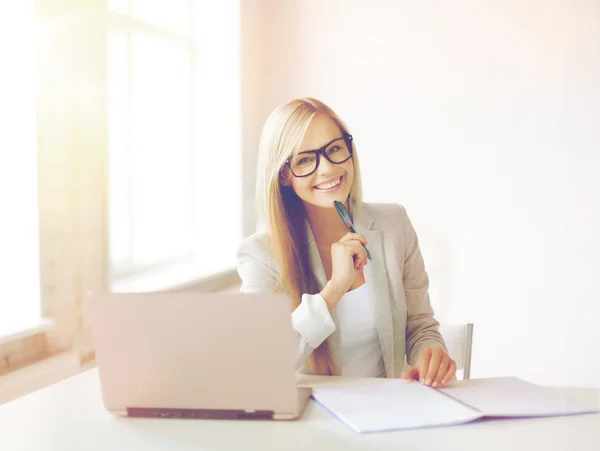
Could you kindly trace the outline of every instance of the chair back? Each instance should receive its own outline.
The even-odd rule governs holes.
[[[473,326],[471,322],[466,324],[440,324],[439,330],[446,344],[449,355],[456,363],[458,372],[462,370],[463,379],[470,379]]]

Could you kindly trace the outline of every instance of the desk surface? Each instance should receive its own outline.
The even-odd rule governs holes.
[[[600,450],[600,414],[538,419],[491,420],[451,427],[360,435],[352,431],[318,405],[310,401],[301,419],[296,421],[233,421],[211,420],[136,419],[115,417],[106,411],[102,403],[97,370],[93,369],[62,382],[0,406],[0,449],[4,451],[34,451],[152,450],[185,451],[216,450],[300,450],[307,451],[328,450],[402,449],[411,450],[508,450]],[[331,377],[305,377],[299,382],[316,387],[377,383],[378,379],[351,379]],[[594,407],[600,404],[598,389],[557,389]]]

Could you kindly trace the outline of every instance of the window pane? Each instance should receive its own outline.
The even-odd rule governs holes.
[[[3,158],[0,168],[0,202],[3,214],[0,223],[0,273],[2,277],[2,293],[0,297],[0,336],[21,330],[40,317],[40,263],[38,197],[38,180],[36,142],[35,53],[34,6],[32,0],[12,3],[0,20],[0,59],[3,63],[0,79],[0,122],[2,126],[0,133],[0,147]]]
[[[108,36],[107,49],[108,106],[109,114],[109,150],[108,154],[109,166],[109,234],[111,265],[113,270],[118,271],[130,265],[130,229],[129,154],[128,134],[129,122],[128,59],[127,37],[124,33],[110,32]]]
[[[132,0],[132,5],[131,16],[136,19],[164,28],[183,33],[187,32],[188,8],[188,0]]]
[[[207,273],[235,267],[235,254],[242,235],[242,212],[253,214],[253,199],[242,205],[243,188],[241,138],[242,124],[240,106],[240,51],[239,2],[215,2],[211,3],[197,2],[195,10],[195,39],[200,43],[215,43],[210,45],[202,45],[197,48],[199,62],[194,73],[196,78],[195,93],[197,106],[194,118],[195,132],[200,137],[196,142],[196,180],[197,230],[202,231],[196,237],[196,248],[199,256],[211,255],[211,263],[206,269]],[[217,213],[222,220],[216,221],[205,221],[204,216]]]
[[[190,251],[192,236],[192,200],[190,136],[190,59],[186,47],[173,44],[155,36],[142,32],[133,32],[132,37],[132,169],[131,173],[132,205],[132,244],[134,264],[145,265],[180,256]]]

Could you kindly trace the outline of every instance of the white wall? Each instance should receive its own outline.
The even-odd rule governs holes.
[[[514,375],[543,384],[600,386],[600,289],[595,280],[600,266],[600,3],[568,0],[509,0],[493,2],[458,0],[447,2],[306,0],[302,1],[242,1],[245,85],[244,137],[246,193],[253,193],[256,151],[261,125],[272,107],[293,97],[314,96],[330,104],[350,126],[361,160],[366,201],[403,203],[416,226],[431,279],[432,302],[441,322],[475,322],[472,377]],[[246,209],[245,234],[253,232],[253,212]]]
[[[34,105],[35,101],[34,88],[35,43],[32,37],[33,21],[33,2],[20,2],[12,6],[11,14],[0,15],[0,57],[4,63],[0,78],[0,121],[3,126],[0,132],[0,154],[3,160],[0,169],[0,204],[2,208],[2,218],[0,222],[0,273],[2,277],[2,293],[0,297],[0,338],[36,324],[40,317],[39,236],[39,216],[35,207],[38,200],[38,177],[35,169],[37,162],[35,136],[36,129]]]

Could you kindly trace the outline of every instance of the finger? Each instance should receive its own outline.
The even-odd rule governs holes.
[[[455,375],[456,371],[456,363],[453,359],[449,361],[449,366],[448,370],[446,374],[443,378],[441,384],[442,382],[442,386],[444,385]]]
[[[361,265],[361,271],[368,262],[368,260],[366,252],[363,246],[361,245],[360,251]]]
[[[344,244],[349,248],[349,252],[351,252],[353,256],[357,256],[355,257],[362,262],[364,262],[366,258],[366,252],[364,248],[361,243],[355,240],[351,240]]]
[[[436,388],[440,385],[443,378],[446,374],[449,368],[449,363],[450,359],[447,353],[443,352],[440,362],[438,370],[433,380],[432,387]]]
[[[368,259],[366,250],[362,243],[358,243],[358,246],[357,244],[358,251],[361,257],[361,260],[364,264],[365,266],[368,262]]]
[[[407,370],[402,374],[402,379],[414,380],[418,380],[419,378],[419,372],[418,367],[416,367],[408,366]]]
[[[429,363],[429,367],[426,374],[426,378],[425,385],[431,385],[433,382],[438,370],[442,356],[443,352],[440,348],[435,348],[431,350],[431,358]]]
[[[418,363],[417,364],[419,371],[419,379],[422,384],[424,384],[426,380],[426,375],[428,370],[432,352],[431,353],[431,348],[425,348],[421,350],[421,351]]]
[[[362,244],[368,244],[368,243],[366,239],[363,235],[357,233],[353,233],[349,232],[340,239],[339,242],[342,242],[354,240],[358,241]]]
[[[356,267],[357,265],[357,260],[360,260],[360,252],[358,248],[354,243],[353,241],[349,241],[342,244],[345,250],[348,254],[350,256],[354,259],[354,263]]]
[[[368,263],[368,259],[365,247],[362,244],[362,243],[356,240],[351,240],[345,243],[353,249],[353,256],[358,259],[365,265]]]
[[[353,259],[354,267],[357,271],[361,271],[362,269],[363,262],[360,253],[354,248],[352,248],[352,255]]]

